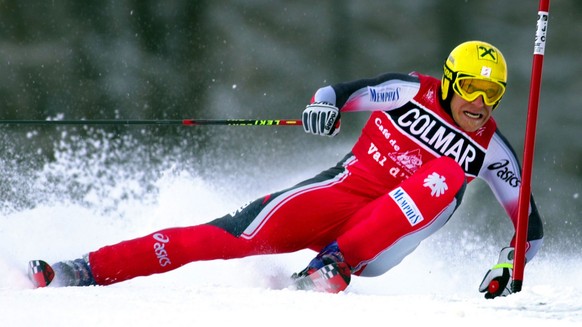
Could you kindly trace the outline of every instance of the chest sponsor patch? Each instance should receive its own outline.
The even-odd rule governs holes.
[[[412,105],[393,110],[387,113],[393,124],[397,127],[405,134],[428,151],[440,156],[446,156],[455,160],[468,175],[477,176],[482,165],[485,155],[485,150],[477,142],[473,140],[460,130],[449,124],[437,115],[430,111],[420,107]]]

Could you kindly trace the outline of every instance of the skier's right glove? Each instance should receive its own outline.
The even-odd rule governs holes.
[[[479,287],[479,291],[485,294],[485,299],[492,299],[498,296],[506,296],[512,293],[511,285],[512,281],[512,276],[514,253],[514,247],[505,247],[500,252],[498,263],[491,268],[486,274]]]
[[[308,104],[302,115],[302,119],[303,127],[306,133],[310,133],[316,135],[330,136],[331,137],[339,133],[340,127],[340,113],[337,107],[328,103],[323,102]]]

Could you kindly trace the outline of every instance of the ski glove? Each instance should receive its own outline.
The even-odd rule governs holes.
[[[485,299],[492,299],[498,296],[506,296],[512,293],[511,287],[514,253],[514,247],[505,247],[500,252],[498,263],[491,268],[486,274],[480,285],[479,290],[481,293],[485,293]]]
[[[340,129],[340,113],[337,107],[328,103],[322,102],[317,102],[306,106],[306,107],[302,115],[302,120],[304,131],[315,135],[329,136],[331,137],[337,135]]]

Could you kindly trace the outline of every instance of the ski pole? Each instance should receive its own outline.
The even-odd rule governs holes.
[[[242,126],[302,126],[302,120],[272,119],[184,119],[182,120],[0,120],[0,125],[83,125],[173,125],[192,126],[215,125]]]
[[[528,227],[529,208],[530,206],[531,183],[537,116],[542,72],[543,60],[544,56],[549,13],[549,0],[540,0],[537,21],[537,28],[534,46],[534,51],[527,118],[524,149],[522,179],[519,197],[518,207],[513,274],[513,281],[511,285],[512,292],[520,292],[522,287],[525,262],[525,257]]]

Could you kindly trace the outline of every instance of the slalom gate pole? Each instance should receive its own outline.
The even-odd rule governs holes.
[[[302,126],[302,120],[268,119],[270,120],[254,119],[184,119],[182,120],[0,120],[0,125],[38,125],[42,126],[49,125],[171,125],[192,126],[215,125],[242,126]]]
[[[528,112],[526,126],[522,175],[518,206],[518,213],[516,231],[515,249],[513,275],[513,281],[511,286],[512,292],[517,292],[521,291],[523,281],[524,269],[526,262],[525,257],[528,228],[529,211],[531,196],[531,180],[533,161],[537,116],[540,92],[543,61],[544,56],[549,13],[549,0],[540,0],[537,21],[537,28],[534,45],[534,53],[532,67],[532,72],[530,86]]]

